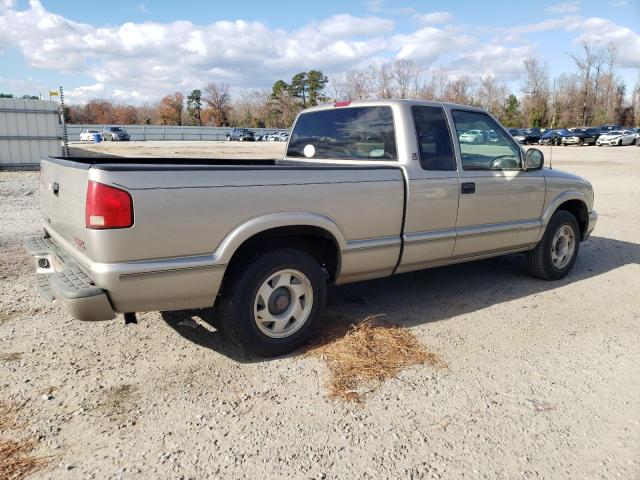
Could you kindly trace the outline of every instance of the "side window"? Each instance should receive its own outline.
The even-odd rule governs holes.
[[[521,165],[520,156],[520,149],[511,138],[506,135],[493,119],[481,112],[454,110],[452,115],[461,151],[463,170],[499,170],[520,169]]]
[[[425,170],[438,171],[452,171],[456,170],[456,164],[451,141],[451,137],[445,116],[444,111],[441,107],[419,106],[413,106],[412,111],[418,143],[421,167]]]

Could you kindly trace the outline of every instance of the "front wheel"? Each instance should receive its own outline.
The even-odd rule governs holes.
[[[301,346],[308,338],[314,324],[320,316],[326,301],[327,284],[322,268],[315,259],[304,251],[292,249],[281,249],[256,254],[234,267],[224,285],[219,307],[221,328],[233,342],[246,351],[262,356],[275,356],[285,354]]]
[[[528,267],[531,274],[539,278],[550,280],[562,279],[570,271],[574,264],[578,254],[580,243],[580,232],[578,223],[573,214],[563,210],[559,210],[554,213],[550,220],[543,237],[536,247],[527,253]]]

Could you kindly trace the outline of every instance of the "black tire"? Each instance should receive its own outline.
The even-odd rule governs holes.
[[[563,210],[559,210],[554,213],[549,222],[542,238],[535,248],[527,253],[528,268],[531,274],[536,277],[547,280],[557,280],[566,276],[573,266],[578,255],[580,244],[580,229],[576,218],[569,212]],[[560,269],[555,266],[551,256],[552,242],[557,231],[564,226],[569,226],[573,231],[575,245],[572,258],[567,265]]]
[[[583,139],[579,139],[578,146],[582,146],[584,145],[584,141]]]
[[[327,282],[323,270],[316,260],[304,251],[291,248],[259,252],[234,266],[225,282],[219,304],[220,326],[227,336],[238,346],[248,352],[260,356],[269,357],[281,355],[291,352],[305,343],[312,331],[314,325],[320,317],[326,302],[327,290]],[[254,303],[259,289],[270,276],[282,269],[294,269],[304,274],[310,282],[313,293],[313,301],[310,313],[305,323],[288,337],[280,338],[272,338],[261,332],[254,319]]]

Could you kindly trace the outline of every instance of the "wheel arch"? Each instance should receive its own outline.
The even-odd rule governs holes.
[[[563,210],[573,214],[577,221],[580,229],[580,237],[583,241],[587,232],[589,221],[589,212],[587,199],[585,195],[577,191],[572,191],[558,196],[547,208],[542,216],[543,225],[540,236],[541,238],[552,216],[556,211]]]
[[[331,279],[335,279],[339,275],[341,263],[341,252],[346,249],[346,240],[342,231],[335,221],[326,215],[310,212],[294,212],[292,213],[274,213],[250,219],[237,227],[226,236],[216,252],[216,263],[227,264],[227,271],[232,269],[235,262],[249,252],[259,249],[283,247],[289,246],[302,249],[313,256],[327,271]]]

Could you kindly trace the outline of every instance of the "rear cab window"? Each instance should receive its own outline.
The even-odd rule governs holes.
[[[304,113],[299,116],[290,138],[286,157],[296,158],[346,160],[383,161],[397,160],[396,140],[392,109],[387,106],[366,106],[362,107],[341,107]]]

